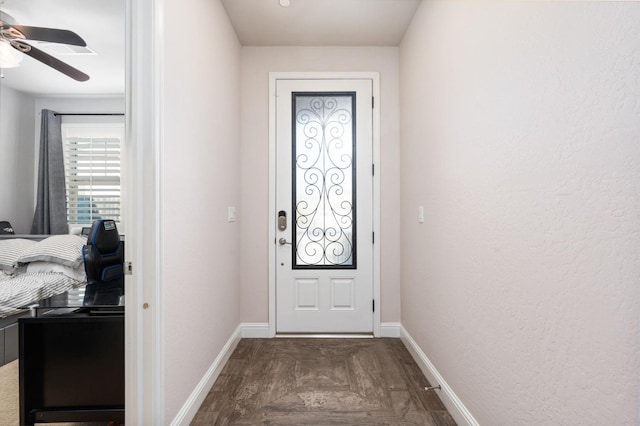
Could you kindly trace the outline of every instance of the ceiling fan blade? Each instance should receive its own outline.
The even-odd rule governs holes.
[[[21,33],[26,39],[31,40],[43,41],[57,43],[80,46],[86,46],[86,42],[77,34],[71,31],[58,29],[17,25],[12,25],[12,27]]]
[[[12,44],[15,48],[15,44],[21,46],[17,50],[49,66],[78,81],[87,81],[90,77],[86,74],[48,54],[39,49],[36,48],[23,42],[18,42],[14,40]]]

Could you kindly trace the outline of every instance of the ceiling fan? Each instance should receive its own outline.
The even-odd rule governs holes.
[[[14,50],[20,52],[37,60],[78,81],[87,81],[90,77],[81,71],[67,64],[37,48],[27,41],[42,41],[86,47],[86,43],[81,37],[72,31],[66,30],[48,28],[17,25],[15,20],[9,15],[0,11],[0,59],[3,54],[15,54]]]

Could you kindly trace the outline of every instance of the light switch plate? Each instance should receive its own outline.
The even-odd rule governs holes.
[[[418,205],[418,222],[420,223],[424,223],[424,208],[421,204],[419,207]]]
[[[228,208],[228,222],[235,222],[236,220],[236,207],[231,206],[229,207]]]

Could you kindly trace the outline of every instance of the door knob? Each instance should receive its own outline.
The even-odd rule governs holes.
[[[293,244],[291,242],[287,242],[285,238],[280,238],[278,241],[280,245],[284,245],[289,244],[289,245]]]

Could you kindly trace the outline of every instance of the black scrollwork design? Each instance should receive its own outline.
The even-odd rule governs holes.
[[[354,237],[355,211],[354,204],[355,196],[354,103],[354,93],[345,94],[294,94],[295,106],[294,116],[295,120],[293,149],[294,153],[294,192],[295,224],[295,267],[340,267],[355,268],[355,244]]]

